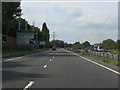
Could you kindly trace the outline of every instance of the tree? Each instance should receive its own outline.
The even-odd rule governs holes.
[[[119,38],[116,42],[116,50],[117,48],[120,53],[120,40]]]
[[[91,46],[89,42],[87,41],[86,40],[83,44],[83,50],[85,48],[89,48]]]
[[[45,41],[46,45],[46,47],[49,47],[49,36],[50,38],[49,29],[47,27],[46,23],[44,22],[42,26],[42,29],[43,41]]]
[[[16,21],[17,19],[17,30],[18,28],[18,23],[20,20],[20,29],[25,29],[27,23],[27,27],[30,31],[32,28],[31,27],[25,19],[21,18],[17,18]],[[28,28],[28,26],[29,26],[29,27]]]
[[[54,40],[50,42],[52,48],[53,47],[55,46],[56,47],[64,48],[65,44],[64,41],[60,40]]]
[[[81,49],[82,47],[81,48],[82,44],[81,46],[80,42],[75,42],[71,47],[75,49]]]
[[[105,49],[116,49],[116,42],[115,41],[111,39],[106,39],[108,40],[105,40],[99,45]]]
[[[16,23],[15,19],[22,14],[20,14],[21,11],[20,6],[20,2],[2,2],[2,33],[8,35],[12,36],[13,35],[10,35],[14,33],[16,28],[14,27],[16,27],[15,24]],[[13,36],[15,36],[14,34]]]

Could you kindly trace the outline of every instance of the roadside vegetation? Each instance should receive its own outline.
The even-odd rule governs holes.
[[[120,65],[117,59],[110,59],[110,58],[97,55],[93,55],[92,53],[83,54],[83,52],[81,52],[80,55],[89,59],[96,61],[102,61],[106,63],[111,64],[116,66],[120,66]]]
[[[98,55],[93,55],[93,53],[91,53],[93,50],[94,46],[89,43],[91,42],[86,41],[82,43],[78,42],[73,43],[75,44],[71,44],[69,50],[71,50],[75,52],[80,53],[80,55],[92,60],[102,61],[103,62],[118,66],[120,66],[120,63],[118,59],[120,58],[111,58],[105,57]],[[102,49],[106,50],[109,54],[114,55],[120,55],[119,52],[120,54],[119,50],[120,52],[120,40],[115,41],[111,39],[109,39],[105,40],[101,41],[103,42],[97,43],[101,48],[102,46]],[[89,51],[88,52],[88,53],[85,54],[85,50]],[[101,53],[106,53],[104,51]]]
[[[2,52],[2,58],[8,58],[15,57],[22,56],[34,53],[45,51],[46,50],[40,49],[31,49],[21,50],[17,50],[14,49],[10,50],[6,50]]]

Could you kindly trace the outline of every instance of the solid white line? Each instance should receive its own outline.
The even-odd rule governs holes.
[[[17,58],[13,58],[2,61],[5,62],[11,61],[22,58],[23,57],[15,57]]]
[[[86,60],[99,66],[110,71],[119,75],[120,75],[120,73],[119,72],[108,67],[98,63],[94,61],[84,57],[80,56],[77,54],[73,53],[73,54],[82,58],[85,60]]]
[[[40,52],[36,53],[26,55],[19,57],[11,58],[6,60],[0,61],[2,62],[6,62],[11,61],[22,58],[28,56],[39,54],[39,53]]]
[[[14,59],[19,59],[23,57],[17,57]]]
[[[44,65],[44,68],[48,67],[46,66],[48,65]]]
[[[80,57],[84,59],[97,65],[108,70],[117,74],[120,75],[120,73],[114,70],[103,65],[96,62],[84,57],[80,56]]]
[[[22,90],[27,90],[29,88],[33,85],[34,81],[30,81],[29,84]]]

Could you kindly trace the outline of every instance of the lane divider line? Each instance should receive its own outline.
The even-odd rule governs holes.
[[[46,65],[45,64],[43,68],[46,68],[48,66]]]
[[[23,90],[26,90],[31,87],[34,83],[34,81],[30,81],[28,84]]]
[[[50,63],[52,60],[53,59],[50,59]]]
[[[85,60],[86,60],[99,66],[112,72],[116,74],[120,75],[120,73],[119,72],[108,67],[98,63],[94,61],[84,57],[80,56],[77,54],[73,53],[73,54],[82,58]]]

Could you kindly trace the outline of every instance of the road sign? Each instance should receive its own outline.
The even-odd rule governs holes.
[[[45,42],[44,41],[40,41],[40,45],[45,45]]]

